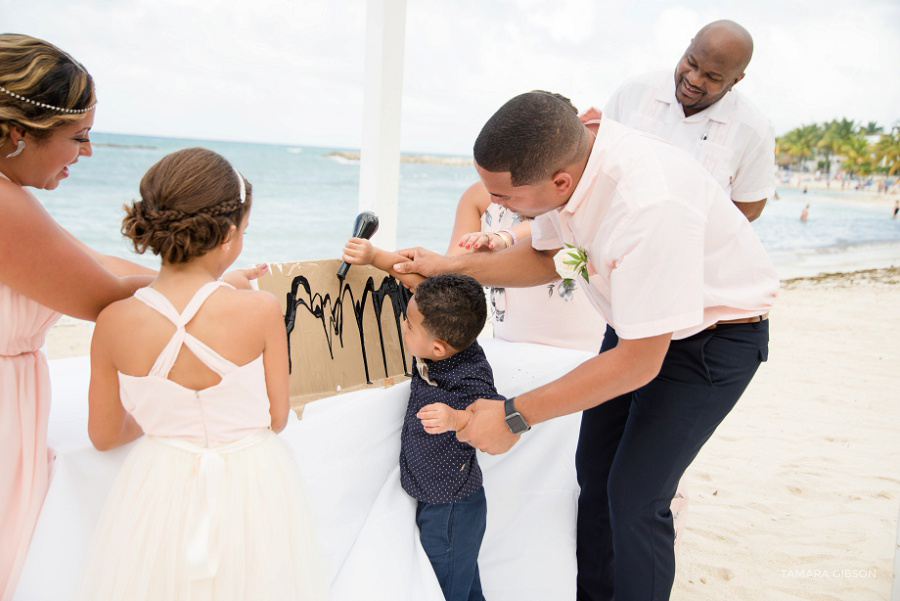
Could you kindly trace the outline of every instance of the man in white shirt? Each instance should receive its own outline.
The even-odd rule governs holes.
[[[742,26],[731,21],[716,21],[705,26],[697,33],[677,65],[673,76],[671,71],[650,73],[628,81],[611,96],[602,115],[626,125],[655,135],[685,150],[699,161],[729,194],[732,200],[751,222],[761,214],[767,199],[775,192],[774,133],[770,122],[747,98],[732,88],[743,79],[753,51],[752,37]]]
[[[517,244],[503,251],[447,257],[419,249],[399,251],[410,260],[393,266],[399,273],[465,273],[487,286],[531,286],[559,279],[553,260],[560,248],[583,257],[573,274],[609,325],[600,354],[556,381],[502,403],[481,399],[469,406],[470,424],[457,433],[459,439],[487,452],[506,452],[531,425],[584,409],[576,463],[581,490],[578,519],[578,600],[668,599],[675,573],[674,536],[670,503],[682,474],[742,393],[768,351],[768,312],[778,291],[778,276],[750,225],[711,176],[683,150],[604,118],[594,136],[563,102],[547,94],[531,92],[508,101],[485,125],[475,144],[476,168],[493,201],[522,215],[535,216],[532,244]]]

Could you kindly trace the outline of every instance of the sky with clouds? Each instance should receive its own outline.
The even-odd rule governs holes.
[[[895,0],[759,0],[754,2],[691,0],[680,2],[608,0],[407,0],[401,147],[406,151],[468,154],[481,125],[505,100],[530,89],[554,90],[572,98],[576,106],[602,105],[617,86],[628,77],[656,69],[673,69],[693,34],[705,23],[725,17],[739,22],[753,34],[756,50],[740,89],[766,113],[780,135],[799,125],[843,117],[890,126],[900,121],[900,82],[895,65],[900,54],[900,3]],[[0,0],[0,30],[44,38],[77,57],[94,75],[100,101],[94,130],[107,132],[354,148],[361,144],[367,0]]]

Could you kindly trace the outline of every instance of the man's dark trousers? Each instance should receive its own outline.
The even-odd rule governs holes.
[[[646,386],[584,412],[576,456],[576,466],[581,492],[577,509],[578,601],[656,601],[669,599],[675,573],[674,532],[670,504],[682,475],[719,424],[733,408],[768,352],[768,320],[755,323],[723,324],[679,341],[672,341],[658,376]],[[614,330],[608,326],[600,353],[613,349],[619,340]]]

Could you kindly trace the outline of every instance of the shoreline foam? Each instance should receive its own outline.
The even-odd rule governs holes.
[[[774,252],[769,254],[782,281],[804,277],[812,277],[824,274],[842,273],[847,274],[864,270],[900,267],[900,241],[876,242]]]

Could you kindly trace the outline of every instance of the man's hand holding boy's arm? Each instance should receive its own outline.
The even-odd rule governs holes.
[[[345,245],[342,256],[342,260],[348,263],[357,265],[370,264],[379,269],[386,272],[412,290],[426,278],[416,273],[401,274],[393,269],[394,263],[406,260],[403,256],[375,247],[369,240],[360,238],[350,238]]]
[[[469,253],[453,256],[439,255],[421,248],[405,249],[398,252],[399,259],[393,267],[397,273],[419,273],[426,277],[446,273],[459,273],[471,276],[485,286],[531,287],[560,279],[553,260],[556,251],[538,251],[524,241],[505,250],[486,253]]]
[[[511,432],[506,424],[504,407],[503,403],[492,399],[480,398],[468,406],[466,412],[470,414],[465,427],[457,429],[457,439],[489,454],[498,454],[506,452],[518,442],[520,436]]]
[[[439,434],[450,431],[457,431],[463,429],[467,425],[471,415],[467,411],[461,410],[456,410],[443,403],[433,403],[423,407],[416,415],[420,420],[426,432],[430,434]]]

